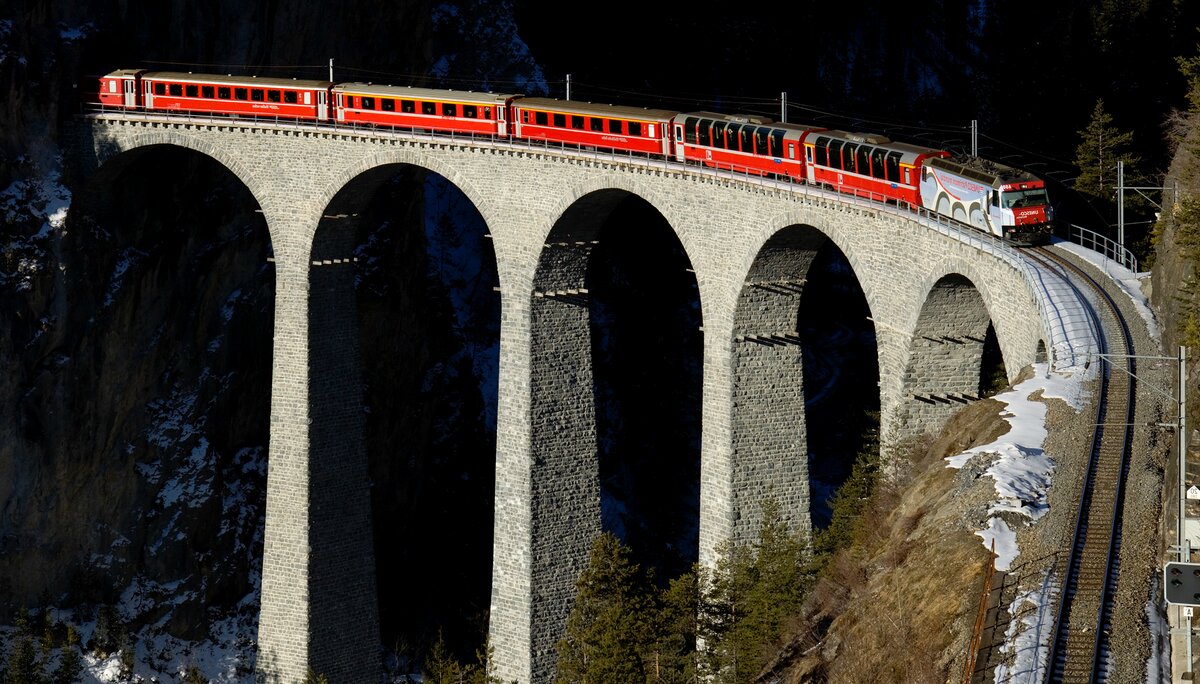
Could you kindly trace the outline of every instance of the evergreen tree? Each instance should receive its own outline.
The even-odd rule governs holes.
[[[657,684],[681,684],[697,682],[697,653],[698,612],[700,607],[699,584],[699,568],[671,581],[659,598],[653,630],[655,639],[646,657],[647,681]]]
[[[1197,56],[1186,57],[1178,56],[1176,60],[1181,72],[1187,81],[1187,98],[1190,106],[1189,111],[1193,113],[1200,113],[1200,45],[1197,45]]]
[[[705,674],[714,682],[736,684],[753,683],[765,664],[771,648],[780,639],[786,617],[796,613],[811,578],[804,543],[788,529],[778,502],[770,498],[763,502],[763,521],[758,540],[752,546],[725,544],[720,551],[720,559],[715,570],[701,575],[703,597],[700,632],[706,646],[703,656]]]
[[[1141,160],[1131,152],[1133,133],[1120,131],[1114,124],[1112,116],[1107,113],[1102,100],[1097,100],[1090,122],[1086,128],[1078,132],[1080,142],[1076,150],[1075,165],[1081,169],[1074,186],[1077,191],[1092,198],[1110,202],[1115,200],[1113,193],[1116,186],[1116,171],[1118,160],[1125,163],[1126,185],[1134,185],[1134,168]]]
[[[50,680],[51,684],[74,684],[78,682],[83,668],[82,659],[79,652],[79,637],[78,633],[73,625],[68,625],[66,643],[61,651],[59,661],[57,666],[51,675]]]
[[[557,645],[558,663],[557,684],[607,684],[613,682],[641,682],[647,680],[646,653],[649,645],[654,643],[653,605],[647,579],[638,566],[631,562],[628,550],[609,532],[598,537],[591,550],[588,566],[578,579],[576,603],[567,621],[565,634]]]
[[[6,684],[41,684],[43,677],[43,664],[37,657],[35,644],[27,610],[22,608],[17,612],[16,625],[16,640],[13,645],[9,657],[5,680]]]

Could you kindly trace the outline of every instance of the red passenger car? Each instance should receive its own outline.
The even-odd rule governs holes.
[[[346,83],[333,86],[335,117],[338,122],[371,124],[429,130],[497,135],[507,135],[508,127],[507,116],[508,104],[519,95],[511,94],[429,89],[356,83]]]
[[[327,81],[248,77],[166,72],[146,72],[141,74],[142,104],[148,109],[324,120],[329,119],[328,100],[331,83]]]
[[[677,112],[673,111],[567,101],[543,98],[521,98],[512,103],[514,137],[530,140],[543,140],[575,144],[587,147],[614,149],[667,156],[671,154],[670,124]]]
[[[949,157],[948,151],[894,142],[883,136],[830,130],[809,137],[805,144],[805,158],[808,165],[807,179],[809,183],[831,186],[841,191],[867,197],[901,200],[917,206],[922,205],[919,187],[922,166],[927,159],[935,157]]]
[[[809,126],[773,122],[767,117],[729,115],[707,112],[683,113],[675,118],[675,155],[679,161],[697,161],[706,165],[765,175],[787,176],[799,180],[804,179],[803,148],[804,142],[813,132],[826,130]]]
[[[138,79],[145,70],[127,69],[113,71],[99,79],[98,102],[106,106],[133,108],[140,106],[138,83]]]

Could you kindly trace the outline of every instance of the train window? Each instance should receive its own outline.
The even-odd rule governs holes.
[[[168,91],[171,96],[182,96],[182,86],[179,84],[168,84]]]
[[[773,130],[771,133],[771,154],[774,156],[783,156],[785,130]],[[795,159],[794,144],[790,148],[789,158]]]
[[[698,121],[693,117],[686,117],[683,122],[683,142],[690,144],[695,144],[698,138],[697,131]]]
[[[885,162],[886,174],[887,180],[896,183],[900,182],[900,165],[901,153],[897,152],[890,152]]]
[[[930,173],[928,166],[922,166],[922,182],[928,182]]]
[[[718,121],[713,121],[711,130],[712,140],[712,146],[716,148],[726,148],[725,134],[726,128],[727,127],[726,123]]]
[[[741,135],[741,151],[750,153],[754,153],[754,135],[756,128],[749,125],[742,126]]]
[[[596,117],[591,117],[589,120],[590,130],[596,132],[603,132],[604,128],[604,119]]]
[[[194,85],[186,85],[185,88],[185,93],[187,97],[198,97],[199,93],[198,86]]]
[[[205,98],[212,99],[215,97],[215,86],[201,86],[201,96]]]
[[[710,147],[712,138],[711,131],[711,122],[706,120],[699,120],[697,123],[697,144]]]
[[[350,95],[345,95],[345,106],[352,109],[355,105],[354,100],[355,100],[354,96]]]
[[[858,173],[864,175],[871,175],[870,164],[870,158],[872,150],[873,149],[865,145],[860,145],[857,151],[857,165]]]
[[[559,113],[552,114],[553,126],[561,128],[566,128],[566,121],[565,114]]]
[[[261,89],[255,88],[257,89],[251,89],[251,100],[260,102],[264,100],[264,91]]]
[[[827,139],[818,139],[815,148],[815,158],[814,163],[820,166],[829,166],[827,150]]]
[[[992,191],[989,193],[991,196],[991,203],[993,207],[999,207],[1000,203],[999,199],[1000,195],[997,191]]]
[[[571,127],[574,129],[580,130],[584,129],[584,117],[576,115],[571,115]]]
[[[453,103],[442,103],[442,112],[443,116],[450,116],[454,117],[457,116],[457,105]]]
[[[391,112],[395,110],[395,100],[390,98],[380,98],[380,107],[382,111]]]
[[[492,108],[486,106],[482,108],[482,118],[490,120],[492,117]]]
[[[535,111],[534,115],[535,117],[535,125],[546,126],[548,123],[548,113],[540,111]]]
[[[268,102],[280,103],[282,99],[281,92],[277,90],[268,90],[266,93]]]
[[[903,168],[904,178],[904,184],[911,185],[912,183],[910,179],[910,175],[911,169],[909,168]]]
[[[631,136],[636,136],[640,137],[642,134],[642,123],[634,121],[629,121],[627,127],[628,125],[628,134]]]
[[[422,114],[427,115],[436,115],[437,111],[437,107],[436,103],[432,102],[421,102],[421,110]]]
[[[622,121],[614,119],[610,119],[608,122],[608,129],[610,133],[618,134],[622,134]]]
[[[154,95],[166,95],[166,88],[165,84],[161,83],[154,83]]]
[[[228,87],[217,87],[217,97],[220,99],[231,99],[231,89]]]
[[[298,100],[298,93],[295,91],[283,91],[283,97],[284,103],[289,104],[297,104]]]
[[[879,179],[886,179],[885,168],[885,164],[886,150],[876,148],[871,155],[871,162],[872,176]]]
[[[649,123],[647,126],[647,137],[652,138],[656,137],[655,130],[655,124]]]
[[[367,110],[375,110],[375,98],[373,97],[362,96],[360,99],[361,101],[360,105],[362,109]]]
[[[842,170],[854,173],[858,171],[855,160],[855,155],[859,146],[852,143],[845,143],[842,148]]]
[[[401,100],[401,112],[406,113],[415,113],[415,101],[409,100]]]
[[[766,155],[770,154],[769,141],[770,129],[761,126],[756,133],[755,140],[755,148],[757,153],[761,155]]]
[[[115,79],[107,81],[108,89],[108,93],[117,93],[117,82]]]
[[[235,99],[244,101],[249,99],[249,90],[246,88],[235,88],[234,91]]]
[[[463,117],[468,118],[474,119],[478,118],[478,108],[474,105],[469,105],[463,104]]]
[[[838,140],[834,140],[829,142],[828,153],[828,166],[835,169],[843,170],[842,155],[842,149],[845,142]]]

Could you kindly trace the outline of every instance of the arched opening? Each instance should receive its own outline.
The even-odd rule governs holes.
[[[745,543],[757,536],[763,501],[769,496],[777,501],[790,524],[800,531],[829,524],[831,499],[849,472],[877,424],[879,403],[877,354],[874,331],[864,293],[845,255],[823,234],[811,226],[795,225],[777,232],[761,248],[743,286],[735,316],[734,349],[734,452],[735,541]]]
[[[275,284],[269,233],[255,198],[241,180],[214,159],[181,147],[157,144],[116,155],[88,177],[70,209],[53,278],[33,301],[40,309],[23,312],[36,322],[36,334],[23,341],[23,359],[9,368],[19,392],[20,432],[8,446],[15,472],[2,479],[24,494],[15,498],[2,494],[12,526],[23,534],[0,552],[0,576],[11,580],[11,596],[0,598],[0,605],[73,605],[84,619],[122,601],[129,633],[203,641],[214,616],[237,616],[247,642],[253,641],[261,566],[270,406]]]
[[[554,225],[540,259],[531,300],[531,446],[533,453],[533,573],[534,677],[550,675],[554,665],[554,644],[561,633],[574,596],[574,582],[585,565],[590,544],[603,529],[614,533],[630,547],[636,561],[653,568],[663,582],[678,574],[698,558],[702,335],[696,282],[684,250],[662,215],[643,199],[619,189],[594,192],[575,202]]]
[[[904,435],[915,435],[938,429],[955,410],[1003,387],[1007,380],[1003,359],[987,309],[975,285],[962,274],[949,274],[939,279],[929,291],[918,318],[912,339],[910,355],[904,379],[904,386],[908,398],[902,409],[900,427]]]
[[[1048,357],[1046,345],[1044,340],[1039,339],[1035,350],[1035,363],[1039,363],[1041,364],[1048,363]]]
[[[352,370],[362,404],[362,425],[368,475],[376,590],[385,668],[395,674],[416,673],[439,638],[460,662],[473,662],[487,632],[491,581],[499,332],[499,296],[495,255],[482,216],[461,191],[437,173],[398,163],[375,168],[351,180],[330,203],[315,240],[313,261],[341,262],[341,276],[326,266],[313,266],[313,291],[319,290],[316,277],[341,278],[342,299],[327,308],[355,311],[348,322],[330,319],[326,332],[347,324],[357,329],[362,365]],[[311,335],[323,335],[315,324]]]

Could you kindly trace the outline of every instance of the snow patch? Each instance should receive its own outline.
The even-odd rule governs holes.
[[[1035,684],[1042,681],[1049,657],[1049,639],[1054,628],[1053,600],[1058,591],[1056,583],[1052,581],[1048,571],[1043,574],[1041,583],[1037,588],[1020,594],[1013,601],[1009,610],[1013,617],[1006,632],[1004,643],[999,649],[1009,657],[996,667],[994,681]]]
[[[1142,292],[1142,283],[1151,276],[1149,272],[1135,273],[1116,262],[1095,251],[1069,241],[1057,241],[1055,246],[1086,260],[1108,276],[1129,298],[1145,322],[1149,333],[1154,340],[1161,341],[1161,333],[1157,319],[1149,305],[1148,299]]]

